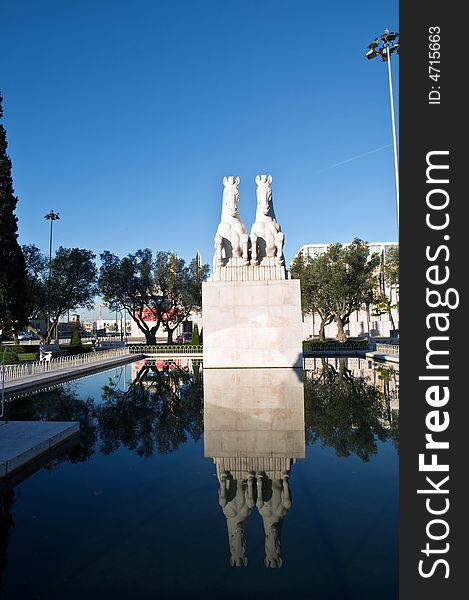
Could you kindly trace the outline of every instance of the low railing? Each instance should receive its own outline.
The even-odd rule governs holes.
[[[331,342],[317,343],[305,343],[303,348],[303,354],[311,354],[328,353],[332,354],[337,353],[347,353],[360,351],[365,352],[375,349],[375,342],[356,342],[352,341],[348,342],[341,342],[329,341]]]
[[[203,354],[203,345],[191,345],[187,344],[175,345],[170,345],[162,344],[160,345],[134,345],[128,346],[128,349],[131,354],[144,354],[148,355],[157,354],[183,355],[194,354]]]
[[[46,373],[74,366],[97,363],[107,359],[112,358],[130,355],[129,348],[126,347],[93,352],[71,356],[62,356],[57,358],[53,358],[49,361],[42,361],[28,362],[4,366],[4,380],[9,381],[33,375]]]
[[[376,346],[376,351],[385,354],[399,354],[399,345],[397,344],[377,343]]]

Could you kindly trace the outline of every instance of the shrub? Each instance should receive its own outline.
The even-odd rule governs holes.
[[[199,345],[200,343],[200,338],[199,336],[198,325],[196,324],[195,323],[192,331],[192,335],[191,344],[194,345]]]
[[[74,328],[71,334],[70,347],[80,347],[81,349],[82,343],[81,336],[80,332],[78,328]]]
[[[65,349],[67,351],[67,355],[72,356],[79,354],[84,354],[92,351],[93,347],[92,345],[78,346],[65,345],[61,345],[60,347],[61,349]]]

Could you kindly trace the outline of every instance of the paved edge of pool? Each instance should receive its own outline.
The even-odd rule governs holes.
[[[143,354],[131,354],[131,355],[109,358],[99,362],[67,367],[56,371],[48,372],[38,375],[33,375],[23,378],[5,382],[5,393],[6,397],[21,392],[25,392],[46,386],[52,383],[57,383],[66,381],[99,372],[113,367],[143,359],[147,355]]]
[[[79,421],[61,422],[39,421],[9,421],[0,424],[0,480],[10,475],[71,438],[79,434],[80,426]]]

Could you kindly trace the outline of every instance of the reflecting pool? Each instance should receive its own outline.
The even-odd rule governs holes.
[[[203,370],[199,362],[141,361],[12,400],[8,405],[9,420],[80,420],[80,440],[34,467],[23,481],[0,483],[0,596],[7,599],[233,598],[397,599],[398,595],[398,371],[362,358],[307,359],[305,371],[281,369]]]

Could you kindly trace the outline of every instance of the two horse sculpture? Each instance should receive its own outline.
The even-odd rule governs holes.
[[[257,189],[257,207],[255,221],[252,226],[250,236],[246,234],[246,229],[240,218],[238,207],[239,199],[239,192],[238,188],[240,181],[239,177],[224,177],[223,181],[224,185],[221,220],[215,236],[215,258],[217,267],[226,266],[232,258],[242,258],[242,265],[259,265],[264,257],[276,257],[277,265],[284,265],[283,248],[284,236],[276,219],[273,204],[271,183],[272,179],[271,175],[256,175]]]

